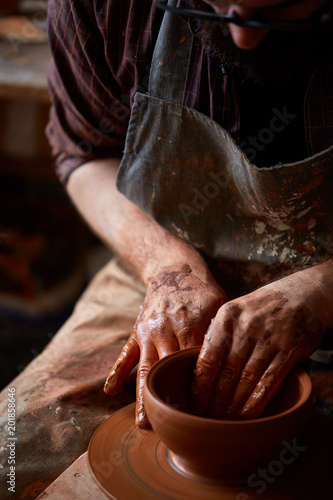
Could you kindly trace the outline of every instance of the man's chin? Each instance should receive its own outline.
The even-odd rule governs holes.
[[[328,48],[332,46],[332,29],[324,32],[300,32],[272,30],[258,46],[252,50],[241,50],[234,44],[227,26],[218,22],[214,23],[195,20],[190,22],[195,33],[201,38],[212,56],[220,59],[227,71],[237,71],[243,79],[251,78],[258,83],[263,84],[268,81],[278,87],[284,86],[291,82],[310,75],[317,65],[321,57],[323,57]],[[200,0],[185,0],[188,7],[203,10],[210,10],[206,3]]]
[[[236,65],[244,71],[245,75],[255,80],[260,83],[270,82],[276,86],[281,87],[310,76],[317,66],[321,58],[325,54],[323,48],[327,47],[326,36],[318,34],[276,31],[272,30],[262,42],[254,49],[250,51],[239,51],[239,56]]]

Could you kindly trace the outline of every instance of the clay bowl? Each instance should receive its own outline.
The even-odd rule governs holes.
[[[215,484],[228,485],[245,484],[251,474],[255,474],[260,466],[266,467],[275,460],[274,467],[283,467],[285,462],[295,460],[295,439],[299,436],[311,414],[312,398],[312,388],[310,379],[304,370],[296,369],[290,373],[262,416],[252,420],[220,420],[197,416],[189,413],[192,380],[199,348],[190,348],[170,355],[160,360],[150,369],[144,389],[144,398],[147,414],[153,429],[167,448],[168,460],[177,471],[195,479]]]

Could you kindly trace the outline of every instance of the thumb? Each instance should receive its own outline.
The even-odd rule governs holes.
[[[117,360],[108,375],[106,381],[104,385],[104,391],[106,394],[113,395],[117,393],[120,389],[124,381],[131,371],[137,364],[139,360],[140,356],[140,349],[135,338],[134,332],[129,339],[123,348]]]

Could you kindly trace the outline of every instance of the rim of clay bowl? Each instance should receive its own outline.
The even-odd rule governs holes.
[[[179,357],[192,357],[195,352],[200,353],[200,347],[193,347],[180,350],[166,356],[155,363],[150,369],[147,376],[145,384],[145,389],[154,400],[157,405],[162,409],[167,409],[168,412],[176,412],[178,420],[198,422],[202,425],[219,425],[222,423],[226,426],[245,425],[249,426],[273,420],[278,420],[299,409],[308,403],[312,395],[312,384],[309,376],[304,369],[298,367],[294,368],[288,373],[287,377],[292,373],[298,378],[299,382],[303,385],[304,389],[303,393],[298,402],[283,412],[268,416],[245,420],[230,420],[216,419],[208,417],[203,417],[180,410],[166,403],[162,398],[158,396],[157,392],[154,387],[153,380],[155,373],[160,371],[167,363],[173,359]]]

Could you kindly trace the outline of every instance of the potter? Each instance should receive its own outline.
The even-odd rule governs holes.
[[[333,326],[332,205],[332,48],[331,2],[310,0],[245,0],[241,2],[192,0],[170,1],[166,6],[210,13],[218,23],[192,18],[189,13],[162,12],[153,0],[87,0],[80,2],[49,0],[49,34],[51,57],[49,75],[51,111],[47,134],[53,152],[55,169],[78,211],[116,257],[93,280],[70,318],[45,351],[14,383],[21,402],[17,414],[22,432],[18,446],[29,450],[20,466],[28,471],[28,455],[33,454],[35,482],[41,460],[49,482],[86,449],[87,438],[106,416],[128,402],[124,381],[133,368],[138,367],[136,424],[149,427],[143,394],[144,381],[155,363],[167,355],[195,345],[201,346],[193,389],[196,410],[206,421],[212,415],[237,423],[255,422],[295,365],[327,350],[325,334]],[[38,438],[50,442],[47,465],[30,443]],[[250,137],[256,138],[256,158],[251,161],[240,145]],[[56,428],[48,424],[56,419],[61,429],[61,452]],[[105,389],[112,397],[99,392],[110,371]],[[31,476],[19,486],[22,490],[32,483]],[[75,406],[75,423],[69,415],[70,405]],[[179,204],[192,212],[184,218]],[[86,385],[96,388],[84,394]]]
[[[178,349],[202,344],[192,390],[197,414],[223,418],[254,418],[261,414],[293,366],[311,355],[320,345],[333,320],[332,304],[333,270],[330,252],[320,261],[322,234],[329,237],[332,226],[332,205],[328,187],[332,184],[332,148],[321,148],[314,157],[301,148],[293,163],[288,162],[290,147],[277,154],[277,162],[260,164],[260,156],[279,135],[285,138],[299,120],[302,106],[297,110],[288,99],[272,106],[273,117],[269,116],[270,141],[265,140],[266,121],[257,135],[249,134],[245,137],[264,137],[265,146],[250,138],[251,147],[256,146],[256,164],[252,164],[226,130],[210,119],[184,106],[194,38],[186,23],[172,13],[165,13],[152,60],[148,94],[135,94],[123,157],[116,176],[116,187],[140,209],[133,212],[146,229],[150,248],[141,249],[140,240],[135,238],[135,252],[126,252],[126,258],[136,267],[146,286],[146,297],[127,345],[107,378],[104,390],[111,395],[117,392],[127,374],[138,363],[137,394],[137,424],[142,427],[150,426],[144,411],[143,386],[149,369],[160,358]],[[299,37],[307,43],[304,34],[285,34],[285,44],[290,43],[290,58],[297,57],[294,68],[284,69],[285,57],[276,49],[274,39],[282,40],[284,35],[268,28],[232,24],[216,26],[195,20],[190,29],[200,34],[215,55],[222,57],[225,66],[247,67],[244,78],[269,81],[277,95],[290,85],[290,77],[306,82],[298,73],[298,66],[305,57],[293,45]],[[286,5],[280,2],[210,2],[215,12],[230,15],[233,11],[245,23],[261,13],[270,22],[297,22],[311,16],[320,6],[307,0]],[[75,171],[69,182],[82,208],[81,196],[75,188],[75,177],[79,177]],[[260,67],[251,57],[252,51],[265,59],[265,67]],[[205,2],[189,0],[188,6],[203,10]],[[271,49],[274,53],[269,76],[265,70]],[[307,72],[318,63],[306,57]],[[182,286],[170,287],[170,275]],[[228,31],[230,35],[228,45],[221,45]],[[125,217],[122,227],[129,229]]]

